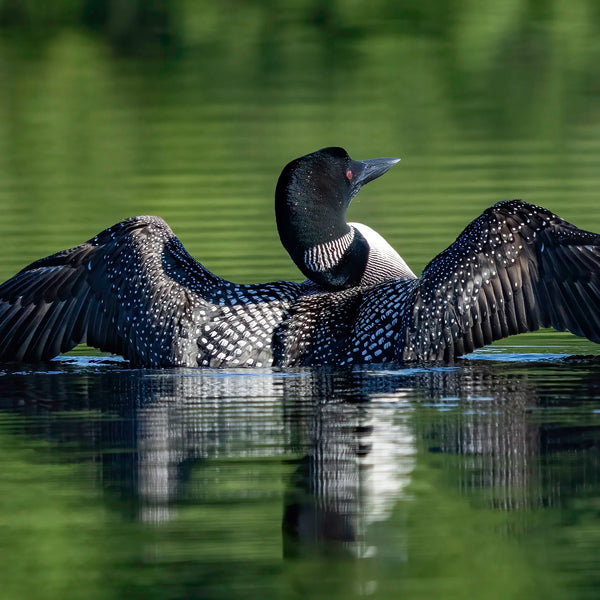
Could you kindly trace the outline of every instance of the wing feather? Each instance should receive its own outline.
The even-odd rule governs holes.
[[[289,282],[277,282],[259,285],[236,285],[216,277],[190,256],[165,222],[158,217],[136,217],[116,224],[78,247],[60,252],[32,263],[0,286],[0,360],[36,361],[49,359],[83,342],[102,350],[122,355],[136,365],[155,366],[214,364],[268,364],[272,357],[271,339],[290,303],[302,293],[302,286]]]
[[[404,345],[396,359],[411,360],[427,360],[455,357],[509,335],[551,326],[559,330],[567,330],[600,344],[600,235],[579,229],[542,208],[517,200],[495,204],[469,225],[451,246],[439,255],[426,267],[415,288],[403,321]],[[449,327],[447,322],[456,323],[457,327]],[[442,317],[439,309],[442,304],[444,309]]]
[[[0,360],[34,360],[47,359],[70,349],[79,343],[86,342],[108,351],[125,354],[133,362],[146,363],[149,356],[154,364],[171,360],[171,349],[162,335],[163,347],[148,350],[149,343],[141,344],[147,351],[139,355],[131,349],[141,345],[134,339],[142,335],[147,340],[152,338],[152,332],[163,324],[168,331],[178,319],[186,317],[177,312],[178,298],[184,295],[182,286],[165,277],[161,265],[162,255],[169,252],[169,247],[181,245],[164,221],[156,217],[137,217],[115,225],[78,247],[60,252],[31,264],[0,287]],[[150,308],[154,302],[168,299],[170,304],[161,306],[161,319],[155,321],[149,310],[141,320],[135,310],[140,304]],[[133,344],[123,345],[123,334],[133,336]],[[181,246],[177,252],[186,253]]]

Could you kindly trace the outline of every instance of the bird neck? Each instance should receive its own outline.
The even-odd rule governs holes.
[[[288,210],[278,211],[278,229],[282,243],[296,265],[307,278],[330,290],[344,289],[359,284],[366,267],[368,256],[368,245],[359,230],[349,225],[339,213],[332,215],[325,211],[321,212],[321,218],[317,220],[308,216],[300,207],[288,206]]]
[[[368,245],[360,232],[346,223],[346,211],[350,201],[346,190],[342,189],[332,178],[322,173],[317,177],[313,171],[294,168],[294,162],[283,171],[276,189],[275,202],[277,226],[281,242],[296,265],[306,277],[327,289],[342,289],[359,283],[368,259]]]
[[[276,190],[275,205],[277,226],[281,242],[296,263],[301,260],[305,252],[311,248],[332,242],[346,236],[351,230],[346,221],[346,210],[348,202],[345,202],[344,195],[332,185],[327,185],[322,181],[316,181],[305,174],[302,178],[294,173],[281,177]]]

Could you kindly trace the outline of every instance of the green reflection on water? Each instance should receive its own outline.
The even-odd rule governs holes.
[[[370,596],[395,599],[400,595],[415,598],[594,598],[594,571],[598,558],[597,498],[592,487],[562,507],[535,506],[550,472],[564,478],[564,490],[569,490],[568,475],[586,464],[569,452],[554,455],[550,463],[539,462],[541,477],[520,490],[514,482],[515,506],[505,511],[500,505],[507,488],[470,489],[460,484],[479,474],[473,456],[430,453],[431,439],[418,443],[417,463],[404,499],[398,499],[388,519],[370,525],[362,558],[321,553],[296,559],[283,559],[281,524],[283,486],[294,465],[288,458],[245,459],[226,457],[196,462],[180,502],[168,506],[169,515],[137,513],[137,519],[129,519],[127,503],[136,499],[118,499],[94,462],[73,463],[66,445],[37,441],[18,433],[27,421],[4,413],[0,416],[0,470],[3,479],[0,500],[0,574],[4,598],[265,598],[340,598]],[[426,409],[415,414],[418,428],[442,424],[448,414]],[[68,419],[92,426],[97,415],[71,412]],[[50,419],[58,424],[62,416],[56,414]],[[449,416],[460,421],[460,411]]]
[[[116,541],[115,550],[119,549],[119,532],[110,526],[109,513],[98,500],[98,491],[93,484],[94,471],[91,465],[58,464],[48,444],[8,434],[6,430],[19,429],[23,422],[3,414],[0,419],[0,470],[1,474],[0,515],[0,577],[3,597],[8,599],[27,598],[78,598],[89,597],[112,598],[111,583],[104,580],[107,567],[113,559],[107,550]],[[111,531],[112,543],[107,545],[107,527]]]

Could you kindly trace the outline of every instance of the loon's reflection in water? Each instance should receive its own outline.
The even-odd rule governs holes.
[[[397,502],[410,496],[411,473],[419,466],[419,453],[439,453],[450,461],[459,454],[457,486],[466,492],[485,489],[493,506],[507,510],[560,504],[576,490],[599,484],[599,429],[592,425],[568,425],[551,417],[553,405],[575,409],[594,401],[600,390],[600,365],[587,361],[559,361],[545,364],[513,363],[509,366],[470,360],[452,368],[337,370],[315,369],[292,372],[180,370],[162,371],[127,370],[119,363],[105,365],[77,360],[73,363],[55,362],[48,371],[5,370],[0,377],[0,408],[22,414],[22,432],[55,441],[59,449],[68,443],[69,459],[98,462],[97,481],[107,494],[135,501],[127,503],[136,519],[158,523],[176,517],[179,501],[203,503],[207,481],[221,477],[214,461],[279,457],[289,467],[282,494],[284,554],[293,556],[306,550],[341,551],[364,557],[372,551],[367,533],[370,524],[387,519]],[[546,462],[542,475],[542,457],[565,450],[583,455],[583,466],[570,474],[568,482]],[[202,477],[190,478],[192,472],[205,469]]]
[[[319,372],[310,373],[308,377],[286,380],[284,387],[285,423],[292,452],[300,456],[285,493],[283,518],[284,554],[290,556],[319,550],[325,552],[349,552],[358,556],[368,555],[371,549],[366,543],[366,529],[370,524],[388,517],[396,501],[403,497],[415,461],[415,441],[411,421],[411,406],[408,400],[409,390],[403,388],[397,389],[388,397],[372,391],[371,378],[360,372]]]

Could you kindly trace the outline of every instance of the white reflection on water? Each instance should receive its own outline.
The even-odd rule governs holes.
[[[335,519],[343,519],[351,529],[344,534],[352,542],[364,537],[364,528],[372,522],[385,519],[409,482],[414,463],[414,434],[409,422],[410,407],[404,393],[376,396],[372,405],[354,404],[337,399],[333,390],[331,396],[322,396],[321,380],[308,373],[292,377],[276,373],[240,373],[225,375],[217,372],[212,375],[188,376],[157,376],[160,392],[136,412],[136,452],[139,464],[137,489],[140,505],[140,520],[158,523],[173,518],[177,498],[182,494],[180,464],[191,459],[287,456],[293,444],[310,465],[299,484],[310,498],[309,507],[297,516],[296,535],[310,538],[316,543],[331,533],[330,528]]]

